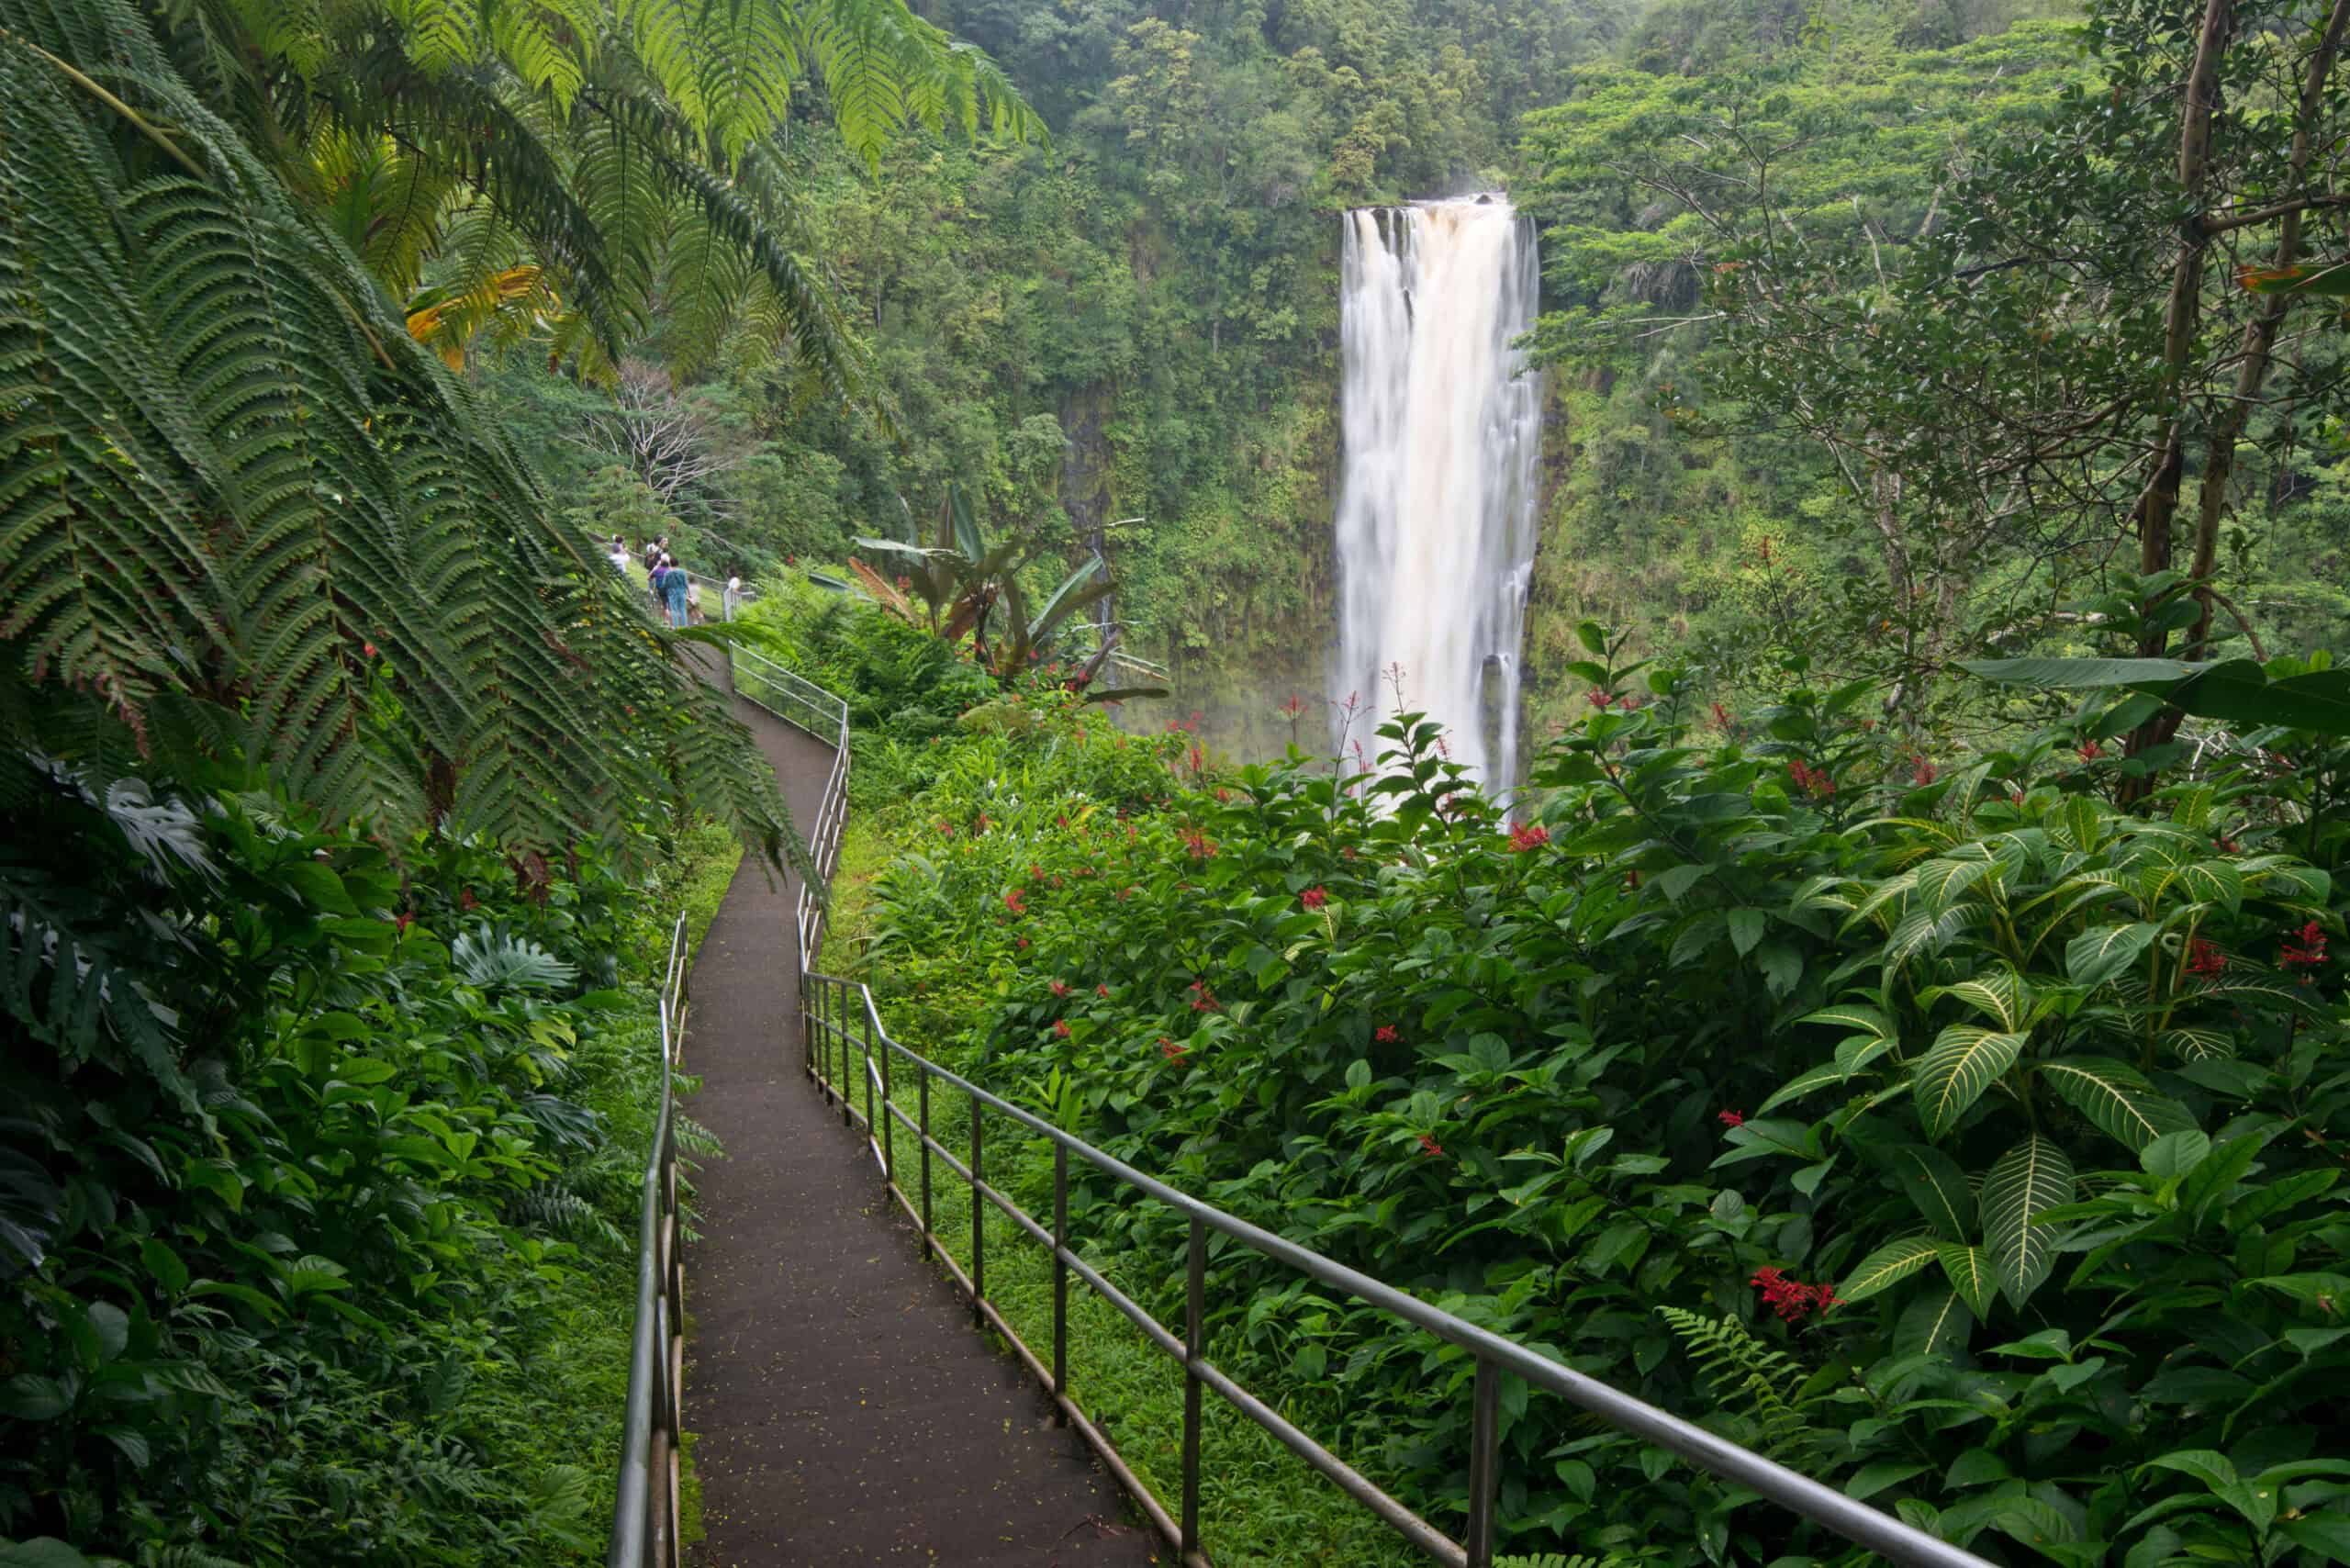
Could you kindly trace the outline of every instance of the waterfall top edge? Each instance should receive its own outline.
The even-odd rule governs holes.
[[[1471,193],[1460,196],[1423,199],[1398,203],[1380,203],[1347,209],[1350,213],[1371,213],[1393,211],[1465,209],[1485,207],[1496,213],[1514,213],[1517,210],[1506,193],[1499,191]]]

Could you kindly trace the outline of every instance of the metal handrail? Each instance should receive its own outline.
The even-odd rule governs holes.
[[[804,969],[822,944],[823,902],[837,859],[845,824],[847,784],[852,755],[846,701],[738,643],[731,647],[736,692],[768,712],[834,748],[834,756],[812,828],[805,836],[811,874],[803,877],[795,905],[798,949]]]
[[[642,1187],[638,1246],[639,1275],[613,1522],[607,1559],[608,1568],[680,1568],[678,1520],[683,1348],[683,1260],[679,1247],[674,1071],[682,1056],[690,962],[683,915],[676,924],[658,1001],[662,1061],[659,1110]]]
[[[975,1323],[1001,1333],[1054,1399],[1058,1419],[1076,1428],[1189,1568],[1209,1568],[1199,1529],[1203,1392],[1214,1390],[1433,1560],[1454,1568],[1489,1568],[1494,1557],[1501,1377],[1509,1373],[1894,1562],[1930,1568],[1990,1568],[1984,1559],[1683,1418],[1181,1192],[929,1060],[890,1036],[867,986],[816,971],[804,915],[800,1010],[807,1074],[849,1125],[860,1125],[885,1184],[972,1304]],[[1456,1542],[1243,1387],[1204,1356],[1206,1238],[1213,1231],[1467,1351],[1474,1361],[1467,1541]],[[1125,1316],[1186,1372],[1179,1517],[1170,1513],[1069,1395],[1068,1384],[1068,1279],[1073,1274]],[[1159,1323],[1069,1245],[1069,1169],[1072,1156],[1190,1219],[1185,1319],[1181,1334]],[[983,1199],[1050,1252],[1053,1267],[1053,1340],[1049,1366],[1009,1324],[986,1295]],[[982,1111],[996,1113],[1054,1146],[1054,1216],[1049,1227],[1022,1209],[985,1177]],[[932,1224],[932,1156],[936,1155],[972,1189],[971,1267],[967,1274]],[[971,1108],[968,1163],[940,1143],[930,1131],[934,1081],[967,1095]],[[919,1148],[918,1202],[899,1184],[894,1127],[913,1134]],[[896,1062],[915,1070],[917,1113],[912,1119],[891,1096]],[[850,1089],[853,1053],[861,1053],[865,1107],[859,1114]],[[845,803],[827,782],[826,812]],[[834,1044],[839,1047],[839,1075],[832,1075]],[[845,757],[845,703],[839,703]]]

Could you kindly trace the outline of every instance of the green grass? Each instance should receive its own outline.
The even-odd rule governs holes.
[[[1367,1568],[1403,1568],[1427,1560],[1259,1426],[1209,1391],[1203,1400],[1201,1528],[1208,1555],[1223,1568],[1297,1568],[1337,1562]],[[1071,1274],[1069,1296],[1069,1374],[1071,1395],[1171,1515],[1180,1515],[1184,1376],[1180,1367],[1116,1309]],[[988,1204],[984,1229],[987,1297],[1040,1359],[1049,1361],[1052,1333],[1052,1260],[1040,1245]],[[851,818],[834,885],[831,951],[851,969],[867,909],[869,878],[893,853],[887,820]],[[983,1175],[1035,1215],[1049,1215],[1050,1146],[993,1114],[987,1119]],[[933,1157],[933,1219],[935,1235],[967,1274],[970,1267],[972,1195],[968,1183]],[[968,1159],[970,1113],[968,1098],[934,1083],[931,1126],[939,1144]],[[1136,1279],[1132,1260],[1098,1254],[1078,1232],[1071,1241],[1089,1263],[1131,1297],[1148,1305],[1167,1281]],[[894,1128],[897,1183],[919,1205],[919,1145],[902,1126]],[[918,1116],[919,1091],[911,1074],[891,1081],[891,1100],[912,1117]],[[1237,1344],[1211,1340],[1208,1360],[1227,1368],[1239,1362]],[[865,1105],[861,1059],[850,1057],[850,1083],[860,1116]],[[828,1074],[837,1079],[842,1066],[835,1043]],[[907,1046],[932,1055],[928,1043],[906,1037]],[[1360,1468],[1366,1456],[1340,1453]],[[1168,1260],[1170,1281],[1181,1262]]]

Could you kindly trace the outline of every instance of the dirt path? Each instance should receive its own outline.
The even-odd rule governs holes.
[[[1165,1558],[1073,1434],[1050,1425],[1048,1402],[1007,1354],[999,1354],[974,1330],[961,1296],[920,1253],[917,1236],[885,1193],[863,1141],[827,1112],[801,1070],[792,888],[745,863],[706,937],[692,976],[687,1067],[704,1080],[685,1111],[718,1136],[727,1151],[697,1176],[699,1238],[687,1254],[689,1339],[685,1416],[701,1483],[707,1539],[690,1556],[701,1568],[780,1568],[784,1565],[1144,1565]],[[776,765],[796,822],[813,823],[832,751],[744,701],[737,708]]]

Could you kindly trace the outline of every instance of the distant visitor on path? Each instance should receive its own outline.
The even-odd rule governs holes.
[[[688,579],[683,568],[665,560],[667,568],[662,581],[662,590],[666,599],[672,628],[682,628],[688,624],[689,605],[688,595]]]

